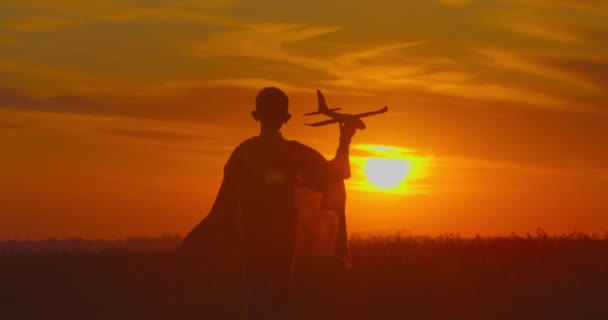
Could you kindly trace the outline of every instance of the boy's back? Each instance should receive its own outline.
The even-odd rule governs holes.
[[[242,143],[234,152],[226,166],[226,174],[234,174],[239,190],[239,216],[244,253],[252,255],[292,255],[295,249],[296,231],[296,208],[294,196],[294,192],[297,185],[304,184],[312,188],[318,188],[320,181],[327,172],[328,163],[318,152],[295,141],[284,140],[281,134],[273,136],[260,136],[249,139]]]

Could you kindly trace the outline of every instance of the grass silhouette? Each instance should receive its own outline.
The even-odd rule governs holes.
[[[336,260],[323,257],[299,257],[295,271],[296,291],[295,318],[374,319],[607,319],[608,312],[608,239],[577,233],[550,237],[540,230],[534,235],[464,239],[457,235],[447,234],[436,238],[393,235],[351,238],[352,268],[347,270]],[[154,250],[142,251],[141,239],[137,249],[102,249],[95,251],[79,251],[72,247],[66,253],[59,250],[24,252],[26,247],[22,242],[17,253],[5,241],[0,259],[0,318],[8,319],[242,319],[243,310],[240,300],[242,287],[238,270],[211,270],[176,258],[166,244],[180,240],[168,237],[161,246],[156,240]]]

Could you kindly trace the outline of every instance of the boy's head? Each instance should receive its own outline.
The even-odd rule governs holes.
[[[252,113],[253,118],[261,123],[262,127],[266,129],[266,130],[277,131],[281,128],[282,124],[287,122],[291,116],[288,112],[288,105],[289,103],[287,95],[281,90],[275,87],[266,87],[259,92],[256,98],[256,108]]]

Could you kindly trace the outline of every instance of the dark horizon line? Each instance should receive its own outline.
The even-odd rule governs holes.
[[[8,239],[0,240],[0,254],[41,253],[88,253],[132,251],[142,252],[159,251],[171,251],[179,245],[183,238],[178,234],[166,233],[156,237],[133,237],[116,240],[108,240],[100,239],[90,240],[76,237],[64,239],[53,238],[37,240],[20,240]],[[487,236],[463,237],[457,233],[446,233],[435,236],[406,234],[397,232],[381,234],[377,233],[364,236],[353,234],[350,238],[350,242],[381,241],[391,242],[408,241],[466,241],[515,241],[608,241],[608,231],[602,236],[575,231],[565,234],[550,235],[538,228],[535,234],[528,233],[522,234],[512,233],[508,235],[498,236]]]

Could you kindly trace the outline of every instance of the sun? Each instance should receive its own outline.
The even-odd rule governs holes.
[[[390,189],[395,188],[400,185],[405,178],[409,175],[410,170],[410,166],[407,160],[385,158],[379,158],[369,157],[364,166],[365,175],[370,183],[375,187],[382,189]]]
[[[419,150],[396,146],[368,144],[355,144],[352,149],[354,154],[351,154],[352,176],[348,182],[348,187],[358,191],[380,193],[390,195],[408,195],[429,193],[432,188],[428,183],[428,178],[432,175],[432,171],[436,168],[434,156],[425,153]]]

